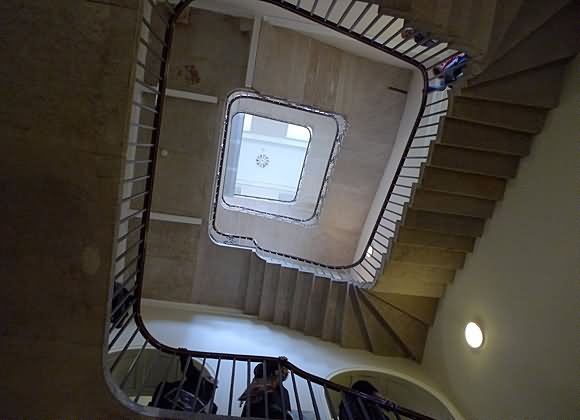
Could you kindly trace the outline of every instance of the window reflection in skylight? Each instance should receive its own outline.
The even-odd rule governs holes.
[[[230,134],[230,147],[228,153],[228,171],[225,194],[288,202],[296,201],[296,199],[311,136],[310,128],[246,113],[237,113],[232,120],[232,128]]]

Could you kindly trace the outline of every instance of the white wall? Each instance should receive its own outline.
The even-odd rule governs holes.
[[[423,77],[421,72],[414,68],[412,72],[411,80],[408,87],[407,98],[397,133],[396,139],[390,156],[385,168],[385,170],[363,226],[355,254],[355,261],[366,251],[366,245],[378,218],[387,193],[394,180],[394,176],[399,163],[402,157],[411,132],[420,110],[423,90]]]
[[[435,325],[431,328],[424,357],[424,365],[468,418],[473,419],[567,419],[580,418],[580,384],[578,352],[580,348],[578,283],[580,268],[578,253],[580,222],[578,215],[578,156],[580,85],[580,61],[577,57],[570,67],[562,95],[560,107],[551,112],[542,133],[535,138],[530,156],[523,159],[516,179],[509,182],[503,201],[499,203],[482,237],[440,302]],[[486,337],[484,345],[478,352],[468,349],[463,338],[464,323],[472,319],[481,319]]]
[[[404,359],[379,357],[363,351],[344,349],[335,344],[309,337],[295,331],[232,312],[233,315],[203,312],[193,305],[181,304],[170,304],[165,306],[154,301],[143,300],[143,316],[149,330],[157,339],[166,344],[177,347],[186,347],[193,350],[241,354],[252,354],[268,356],[287,356],[291,362],[306,371],[327,379],[346,370],[355,370],[378,371],[398,377],[421,387],[432,394],[443,403],[456,419],[462,419],[455,407],[434,387],[418,364]],[[227,409],[227,398],[231,362],[222,364],[219,377],[222,387],[216,398],[217,405]],[[245,372],[239,364],[236,371],[244,375],[235,384],[234,398],[238,397],[245,389]],[[308,404],[309,398],[306,383],[299,384],[302,408],[306,410],[311,409]],[[324,406],[322,389],[316,389],[316,397],[319,405]],[[112,350],[120,350],[126,341],[122,337]],[[295,410],[295,405],[290,381],[286,384]],[[142,342],[138,337],[130,348],[138,348]],[[130,326],[126,331],[125,336],[130,335],[134,330]],[[215,363],[210,366],[210,371],[215,372]]]

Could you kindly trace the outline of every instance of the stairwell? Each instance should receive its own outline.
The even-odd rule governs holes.
[[[248,273],[243,274],[244,282],[240,287],[244,303],[240,309],[262,320],[279,324],[345,347],[361,349],[387,356],[401,356],[420,361],[429,328],[435,318],[438,299],[444,297],[445,287],[453,281],[456,271],[460,270],[478,238],[484,234],[486,220],[492,217],[495,203],[501,200],[507,183],[517,175],[519,161],[528,154],[535,134],[540,132],[548,112],[558,105],[562,76],[567,62],[577,54],[580,45],[577,25],[580,6],[574,2],[559,2],[543,5],[515,1],[496,4],[496,9],[473,1],[470,9],[462,2],[437,2],[436,10],[447,14],[432,16],[424,11],[421,2],[396,2],[397,8],[388,8],[386,2],[379,2],[384,13],[410,17],[411,22],[425,23],[434,34],[469,52],[475,58],[471,77],[449,93],[450,108],[431,146],[428,161],[421,169],[420,182],[413,186],[412,200],[404,209],[404,218],[398,227],[382,275],[372,289],[368,290],[262,260],[253,254]],[[469,19],[478,19],[477,11],[493,12],[487,25],[472,26]],[[457,22],[464,10],[472,10],[470,15]]]

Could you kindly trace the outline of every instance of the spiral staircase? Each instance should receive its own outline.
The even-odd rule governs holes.
[[[382,272],[371,289],[335,279],[329,275],[308,273],[271,259],[265,260],[252,254],[248,272],[240,273],[241,285],[231,292],[238,294],[241,310],[262,320],[285,326],[348,348],[362,349],[381,355],[407,357],[420,362],[429,328],[435,318],[437,303],[475,245],[477,238],[484,234],[486,220],[492,217],[495,203],[502,199],[507,183],[516,176],[519,161],[530,152],[534,135],[540,132],[549,110],[557,106],[563,73],[568,61],[578,53],[578,27],[579,7],[577,3],[562,1],[547,5],[534,2],[498,2],[491,4],[444,1],[423,3],[418,1],[399,2],[377,1],[380,12],[406,18],[412,23],[431,32],[435,38],[445,40],[466,50],[473,58],[465,81],[449,91],[449,106],[446,115],[441,115],[435,141],[431,142],[427,162],[422,165],[418,182],[413,185],[410,202],[404,205],[402,221],[397,226]]]
[[[122,389],[147,346],[174,361],[184,355],[234,366],[270,361],[286,366],[314,401],[313,388],[341,396],[348,395],[406,418],[429,419],[387,400],[373,398],[309,374],[286,360],[257,356],[206,353],[166,347],[148,333],[140,314],[140,301],[129,295],[118,304],[110,305],[118,297],[110,275],[123,277],[136,297],[141,296],[152,187],[152,173],[136,174],[130,181],[121,179],[125,158],[127,114],[135,69],[134,57],[126,57],[139,41],[138,34],[127,35],[126,24],[141,27],[141,5],[129,0],[70,2],[70,14],[41,2],[33,6],[11,1],[3,3],[7,40],[21,47],[22,28],[37,30],[27,47],[9,51],[10,65],[4,66],[2,80],[14,82],[7,91],[7,103],[13,104],[6,119],[8,136],[21,141],[7,143],[7,156],[24,157],[7,162],[0,171],[6,179],[16,174],[19,182],[2,184],[11,199],[1,209],[13,223],[4,224],[10,240],[4,243],[2,273],[7,285],[2,313],[3,360],[2,418],[130,418],[159,417],[186,418],[182,412],[154,411],[139,405],[139,395],[127,397]],[[415,184],[374,287],[366,288],[250,255],[250,265],[239,288],[240,309],[259,318],[352,348],[421,361],[428,330],[436,315],[437,303],[473,248],[511,178],[516,177],[519,160],[526,156],[549,111],[557,106],[565,66],[578,52],[578,1],[459,1],[376,0],[381,14],[400,17],[471,55],[470,74],[450,92],[448,109]],[[153,113],[152,143],[132,145],[152,151],[146,161],[133,158],[131,163],[150,165],[155,159],[165,89],[163,77],[154,89],[160,100],[155,104],[133,104]],[[124,216],[124,182],[146,182],[145,191],[128,199],[141,201],[142,209]],[[168,28],[158,40],[166,52],[180,11],[169,3],[159,18]],[[115,254],[111,238],[125,238],[135,232],[137,256]],[[319,1],[265,1],[291,10],[314,6]],[[346,11],[363,2],[332,0],[332,4]],[[121,223],[143,217],[126,232],[119,229]],[[141,348],[130,347],[138,333],[144,340]],[[117,273],[114,265],[126,257],[129,262]],[[69,52],[69,59],[55,60],[50,53],[61,54]],[[21,84],[18,73],[26,71],[30,79]],[[67,112],[75,117],[75,121],[59,121]],[[163,56],[160,71],[153,77],[166,74]],[[27,112],[33,101],[40,113]],[[322,418],[315,402],[313,418]],[[75,148],[62,138],[75,138]],[[71,83],[69,87],[55,82],[64,79]],[[215,418],[210,415],[190,415],[194,418]],[[110,323],[111,311],[118,321]],[[41,67],[55,74],[40,73]],[[40,218],[36,209],[45,209]]]

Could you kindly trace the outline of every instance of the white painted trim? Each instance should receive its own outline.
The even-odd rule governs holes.
[[[150,212],[150,219],[153,220],[164,221],[178,223],[194,225],[201,225],[203,219],[194,217],[184,216],[162,213],[154,212]]]
[[[172,309],[184,311],[190,311],[194,312],[237,317],[241,318],[256,319],[257,317],[253,315],[246,314],[242,311],[237,309],[189,303],[143,298],[141,300],[142,306],[147,307],[167,309]]]
[[[166,96],[171,97],[190,100],[194,101],[201,102],[216,104],[218,103],[218,98],[214,96],[205,95],[186,91],[171,89],[166,89]]]
[[[255,17],[253,23],[249,53],[248,61],[245,84],[245,88],[252,88],[254,80],[255,69],[257,53],[262,21],[262,17]]]

